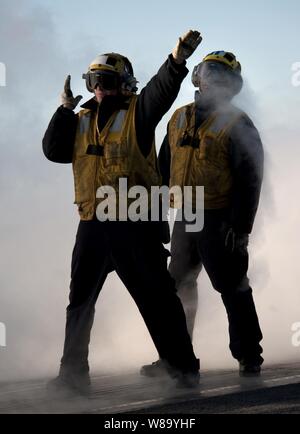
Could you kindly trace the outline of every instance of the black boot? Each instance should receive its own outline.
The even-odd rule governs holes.
[[[176,388],[194,388],[199,386],[200,375],[199,370],[199,360],[197,366],[195,370],[191,371],[181,371],[170,366],[165,360],[159,359],[151,364],[142,366],[140,373],[141,375],[149,377],[170,377],[176,381]]]
[[[244,358],[243,360],[239,361],[239,373],[240,377],[256,377],[260,376],[261,372],[261,364],[253,362],[247,361]]]
[[[169,375],[167,370],[171,368],[167,368],[167,362],[161,359],[158,359],[158,360],[152,363],[153,364],[143,365],[140,370],[140,375],[148,377],[164,377]]]
[[[68,396],[73,395],[81,395],[85,396],[89,395],[90,391],[90,387],[91,383],[89,373],[88,371],[81,372],[77,372],[70,370],[66,370],[61,368],[58,376],[47,383],[47,391],[50,392]]]
[[[199,371],[193,371],[189,372],[185,372],[177,374],[175,378],[176,380],[176,388],[181,388],[179,389],[186,388],[195,388],[199,387],[200,381],[200,375]]]

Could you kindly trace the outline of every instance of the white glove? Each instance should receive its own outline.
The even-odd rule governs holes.
[[[202,36],[201,38],[200,32],[191,30],[189,30],[189,31],[179,38],[177,44],[173,50],[172,55],[176,63],[182,63],[193,54],[196,49],[201,42],[202,40]]]
[[[72,76],[68,75],[65,81],[64,90],[62,94],[61,95],[61,101],[63,106],[71,110],[74,110],[82,98],[82,97],[83,96],[79,95],[74,98],[72,91],[70,87],[71,77]]]

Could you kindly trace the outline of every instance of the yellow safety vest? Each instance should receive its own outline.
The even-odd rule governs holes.
[[[75,142],[73,158],[73,168],[75,191],[75,202],[78,206],[79,213],[82,220],[89,220],[93,219],[98,205],[102,199],[96,198],[98,187],[107,186],[113,187],[117,194],[117,207],[118,204],[119,178],[127,178],[128,189],[136,185],[143,185],[149,192],[152,186],[161,185],[161,179],[158,169],[156,150],[154,141],[149,155],[146,159],[141,152],[137,142],[135,123],[135,111],[137,96],[132,96],[127,99],[128,109],[121,109],[114,112],[100,133],[97,126],[98,111],[83,109],[78,114],[79,118]],[[101,156],[87,154],[87,150],[90,144],[100,146]]]
[[[229,206],[232,186],[232,175],[229,162],[228,132],[243,114],[240,110],[232,106],[223,111],[215,111],[203,122],[199,128],[195,132],[195,104],[193,103],[180,108],[175,112],[170,120],[168,134],[171,153],[171,170],[170,187],[176,186],[180,186],[183,192],[183,186],[204,186],[204,209],[219,209]],[[193,205],[195,208],[195,192],[193,187]],[[187,140],[187,136],[194,138],[192,147],[191,141]],[[176,206],[171,200],[171,206]]]

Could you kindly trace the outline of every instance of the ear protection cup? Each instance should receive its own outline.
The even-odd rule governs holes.
[[[193,85],[197,88],[199,88],[200,84],[199,78],[200,72],[202,65],[202,63],[196,65],[193,70],[191,80]]]

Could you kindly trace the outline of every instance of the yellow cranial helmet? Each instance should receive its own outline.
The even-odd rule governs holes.
[[[107,53],[105,54],[99,55],[93,60],[89,66],[89,72],[102,71],[114,72],[118,74],[121,74],[125,72],[129,72],[133,73],[131,64],[127,58],[117,53]]]
[[[210,53],[203,58],[202,62],[195,66],[192,73],[192,82],[195,87],[200,87],[201,76],[201,72],[206,62],[215,62],[219,64],[215,71],[219,70],[223,77],[227,76],[229,80],[232,91],[234,95],[238,94],[241,90],[243,85],[243,81],[241,73],[241,66],[233,53],[224,51],[215,51]]]
[[[134,76],[133,69],[131,64],[129,60],[124,56],[120,54],[116,53],[108,53],[99,55],[93,60],[89,66],[87,73],[82,76],[86,81],[87,89],[92,93],[94,89],[94,83],[103,75],[114,75],[119,77],[122,89],[133,93],[137,91],[137,86],[136,88],[137,81]]]
[[[211,53],[204,57],[203,62],[210,61],[214,61],[222,63],[226,65],[235,72],[240,73],[241,73],[241,66],[239,62],[237,61],[235,56],[233,53],[224,51],[215,51]]]

